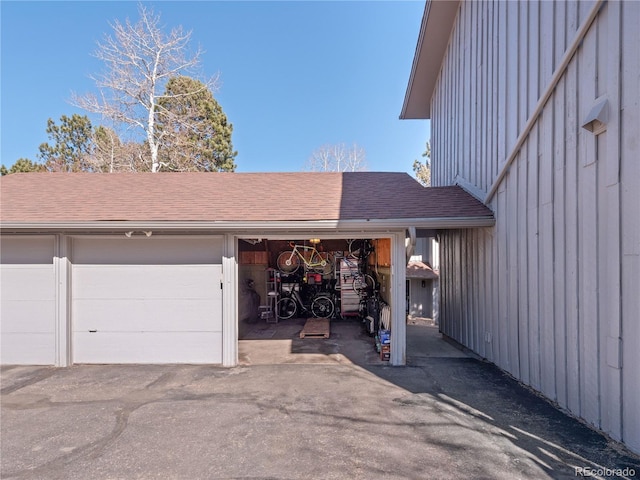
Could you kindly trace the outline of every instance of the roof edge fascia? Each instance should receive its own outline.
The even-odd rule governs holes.
[[[425,7],[405,97],[399,119],[427,119],[431,117],[430,107],[431,99],[439,74],[444,56],[448,46],[450,35],[458,13],[460,0],[443,1],[427,0]]]
[[[261,232],[283,230],[287,231],[330,230],[342,229],[357,230],[403,229],[409,227],[438,229],[488,227],[495,225],[495,220],[493,215],[478,217],[411,218],[401,219],[340,220],[320,221],[274,221],[252,222],[154,221],[104,221],[82,222],[0,222],[0,233],[6,233],[20,231],[39,231],[54,232],[93,231],[100,232],[118,230],[122,231],[139,230],[184,231],[213,231],[233,233],[237,232],[256,231]]]

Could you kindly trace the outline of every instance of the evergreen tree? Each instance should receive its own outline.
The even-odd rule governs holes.
[[[84,171],[95,171],[95,167],[90,160],[93,149],[93,134],[91,122],[87,116],[82,116],[74,114],[70,117],[61,115],[59,126],[49,117],[46,131],[52,144],[44,143],[39,146],[39,157],[49,171],[75,172]]]
[[[184,76],[170,78],[167,84],[164,95],[158,98],[157,130],[161,139],[158,157],[162,170],[177,171],[203,171],[207,172],[226,171],[234,171],[236,167],[234,160],[237,152],[233,150],[232,139],[233,126],[228,120],[222,108],[216,100],[207,85],[198,80]]]
[[[0,166],[0,175],[4,176],[5,175],[16,173],[43,172],[47,170],[43,164],[34,162],[29,159],[25,158],[19,158],[8,170],[4,165]]]

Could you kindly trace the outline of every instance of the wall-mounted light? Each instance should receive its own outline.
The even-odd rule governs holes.
[[[130,238],[132,237],[135,232],[133,231],[128,231],[124,233],[125,237]],[[145,237],[151,237],[153,233],[152,231],[142,231],[138,233],[143,233],[147,236]]]
[[[608,114],[608,101],[606,97],[597,99],[582,123],[581,127],[597,136],[607,130]]]
[[[309,239],[309,241],[310,243],[315,245],[316,244],[320,243],[321,241],[321,239],[317,238],[313,238]]]

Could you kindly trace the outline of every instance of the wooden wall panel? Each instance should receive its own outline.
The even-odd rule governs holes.
[[[565,215],[565,236],[563,240],[565,256],[564,294],[566,313],[565,319],[567,335],[566,339],[567,393],[567,408],[580,416],[580,379],[578,374],[581,362],[579,339],[580,324],[579,311],[579,283],[578,218],[579,202],[578,193],[578,176],[579,164],[578,141],[579,122],[578,117],[578,100],[577,96],[578,74],[577,62],[571,62],[564,77],[566,81],[565,116],[564,140],[565,144],[565,178],[564,191]]]
[[[638,129],[640,122],[640,58],[638,54],[640,10],[639,2],[605,2],[564,72],[489,204],[497,217],[494,229],[443,232],[442,239],[442,331],[487,358],[598,428],[640,450],[640,397],[639,350],[631,346],[640,336],[637,314],[640,309],[640,175]],[[489,191],[574,38],[595,3],[591,1],[542,2],[478,2],[462,2],[432,102],[434,185],[453,185],[458,177],[479,192]],[[606,133],[596,136],[582,128],[582,121],[600,95],[608,98],[610,118]]]
[[[553,245],[550,247],[553,251],[552,277],[549,281],[553,290],[553,315],[554,322],[553,335],[555,340],[554,347],[555,369],[555,399],[562,407],[567,408],[567,367],[566,362],[567,340],[566,304],[565,300],[566,290],[566,254],[565,243],[566,235],[565,194],[566,190],[565,179],[565,141],[566,117],[565,112],[566,78],[562,78],[552,99],[554,115],[553,136],[553,156],[552,160],[553,176],[552,188],[553,192]]]
[[[620,127],[620,207],[621,227],[620,235],[621,257],[621,301],[622,356],[623,440],[637,452],[640,452],[640,371],[637,367],[640,363],[640,348],[636,345],[640,335],[640,323],[637,316],[640,311],[640,217],[640,154],[640,140],[638,134],[640,122],[640,100],[638,90],[640,83],[640,56],[637,49],[640,44],[640,5],[636,2],[625,2],[621,4],[622,11],[620,17],[621,46],[620,103],[619,115]],[[607,135],[615,133],[608,129]]]

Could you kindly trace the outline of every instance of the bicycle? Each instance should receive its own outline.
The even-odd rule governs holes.
[[[277,303],[276,308],[279,319],[288,319],[294,317],[300,308],[300,313],[309,312],[315,317],[324,318],[331,318],[335,311],[335,305],[332,299],[327,294],[320,294],[315,296],[311,302],[310,308],[307,308],[300,295],[297,291],[290,291],[287,295],[280,298]]]
[[[289,242],[290,247],[292,247],[291,251],[280,252],[276,262],[278,268],[282,273],[287,275],[295,273],[299,268],[302,262],[305,266],[305,268],[313,272],[328,275],[333,272],[333,259],[329,253],[322,254],[313,246],[298,245],[293,242]],[[305,255],[301,252],[308,253]],[[307,260],[307,256],[310,258]]]
[[[353,262],[347,257],[345,256],[344,261],[349,270],[349,275],[352,279],[351,285],[354,292],[361,298],[365,298],[372,295],[375,291],[376,287],[376,282],[373,276],[362,272],[357,264]],[[343,282],[347,282],[348,275],[343,275]]]
[[[368,239],[347,239],[349,257],[364,260],[373,252],[373,246]]]

